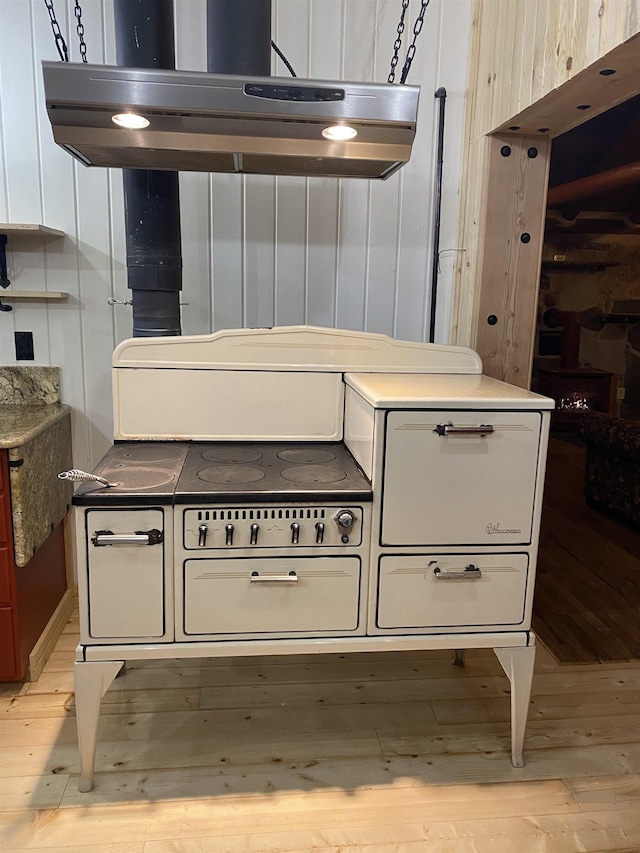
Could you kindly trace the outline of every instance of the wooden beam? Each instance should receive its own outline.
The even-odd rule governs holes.
[[[537,313],[537,305],[550,150],[549,139],[538,137],[497,135],[489,138],[488,169],[484,210],[484,231],[480,251],[480,292],[475,328],[475,348],[482,358],[486,374],[522,387],[529,387],[533,352],[533,344]]]
[[[640,183],[640,161],[636,161],[566,183],[550,188],[548,192],[547,202],[549,207],[553,208],[575,200],[591,197],[630,184]]]
[[[529,134],[553,138],[602,113],[614,106],[640,93],[640,77],[638,73],[638,57],[640,32],[584,68],[558,87],[550,89],[519,112],[492,128],[497,133]]]

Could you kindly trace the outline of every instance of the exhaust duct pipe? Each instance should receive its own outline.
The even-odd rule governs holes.
[[[181,335],[179,296],[182,287],[182,261],[178,172],[123,168],[128,285],[132,292],[133,320],[133,337]],[[125,67],[175,69],[173,0],[114,0],[117,64]]]
[[[207,56],[208,72],[213,73],[255,76],[270,76],[271,60],[271,0],[207,0]]]

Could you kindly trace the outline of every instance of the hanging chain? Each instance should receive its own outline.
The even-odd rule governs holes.
[[[413,28],[413,39],[411,44],[408,49],[407,54],[401,75],[400,83],[404,84],[412,63],[416,50],[416,40],[421,31],[423,26],[426,9],[429,4],[430,0],[421,0],[421,8]]]
[[[56,45],[61,61],[65,62],[69,62],[69,56],[67,46],[56,17],[53,4],[53,0],[43,0],[48,11]],[[80,6],[79,0],[75,0],[74,11],[77,23],[76,27],[79,41],[81,58],[83,62],[87,63],[87,47],[84,37],[85,29],[82,20],[82,10]]]
[[[426,9],[429,4],[430,0],[421,0],[421,7],[413,28],[413,39],[408,49],[400,79],[400,83],[404,84],[408,75],[412,62],[416,52],[416,40],[421,31],[423,26]],[[405,18],[407,9],[409,5],[409,0],[402,0],[402,8],[400,20],[397,27],[397,36],[393,47],[394,51],[391,63],[391,69],[388,78],[389,83],[395,82],[395,72],[398,64],[402,38],[405,27]]]
[[[74,12],[77,22],[77,28],[76,26],[79,42],[79,46],[82,62],[87,63],[87,47],[84,38],[84,34],[85,30],[82,21],[82,11],[78,0],[75,0]]]
[[[395,80],[395,73],[399,60],[399,53],[402,41],[402,37],[405,27],[405,18],[407,9],[409,5],[409,0],[402,0],[402,7],[401,16],[397,28],[397,35],[393,47],[393,55],[391,61],[391,65],[390,72],[388,76],[388,83],[393,83]]]
[[[51,25],[55,40],[56,45],[61,61],[65,62],[69,62],[69,57],[66,43],[63,36],[58,22],[56,18],[52,0],[44,0],[47,9],[49,14]]]

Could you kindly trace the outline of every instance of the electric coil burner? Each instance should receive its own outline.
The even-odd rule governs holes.
[[[330,500],[372,500],[371,485],[345,446],[341,443],[304,445],[281,444],[193,443],[177,442],[173,444],[133,442],[113,445],[94,472],[111,483],[109,488],[94,482],[82,484],[75,493],[74,503],[78,505],[125,505],[133,499],[142,504],[155,503],[162,497],[172,503],[198,503],[221,499],[227,502],[272,500],[275,495],[297,500],[313,500],[320,496]]]
[[[74,495],[81,630],[76,659],[76,707],[81,760],[80,791],[92,789],[100,699],[126,659],[433,649],[493,648],[512,685],[512,763],[520,767],[535,648],[530,629],[550,400],[481,375],[480,357],[469,349],[398,341],[379,335],[306,327],[224,331],[213,335],[124,341],[113,355],[115,443]]]
[[[218,498],[227,501],[242,501],[249,497],[255,501],[269,501],[276,495],[291,500],[314,500],[320,497],[330,500],[371,500],[371,486],[349,452],[343,444],[317,444],[296,446],[278,443],[253,445],[221,444],[213,448],[208,445],[198,443],[190,447],[183,470],[176,487],[176,503],[205,502]]]

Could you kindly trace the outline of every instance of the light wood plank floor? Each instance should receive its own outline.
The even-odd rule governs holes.
[[[514,770],[509,761],[509,687],[491,651],[469,651],[465,670],[454,666],[449,652],[136,662],[111,686],[103,701],[94,792],[77,793],[78,764],[72,686],[72,654],[79,634],[73,617],[38,682],[24,685],[0,685],[0,849],[4,851],[71,851],[75,853],[281,853],[392,853],[502,853],[640,850],[640,662],[560,667],[541,646],[538,653],[525,753],[526,767]]]

